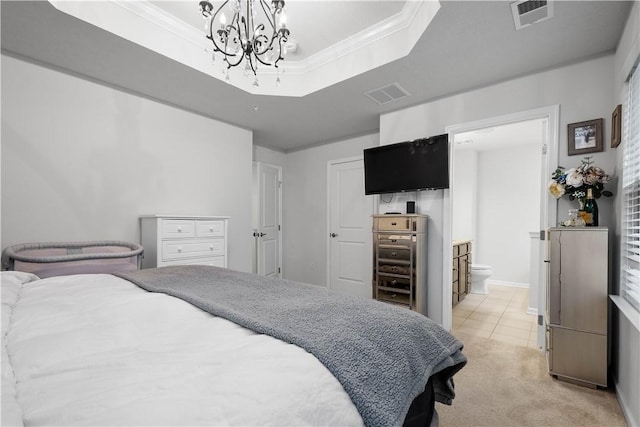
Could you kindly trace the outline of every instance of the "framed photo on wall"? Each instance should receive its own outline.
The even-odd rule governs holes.
[[[611,135],[611,147],[614,148],[620,144],[621,140],[621,123],[622,105],[618,105],[614,110],[612,114]]]
[[[581,155],[587,153],[603,151],[603,118],[569,124],[568,127],[568,155]]]

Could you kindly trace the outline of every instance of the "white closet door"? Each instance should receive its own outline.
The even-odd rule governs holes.
[[[372,228],[373,198],[364,196],[364,166],[362,158],[329,162],[329,257],[329,288],[338,293],[361,296],[368,298],[372,298]]]

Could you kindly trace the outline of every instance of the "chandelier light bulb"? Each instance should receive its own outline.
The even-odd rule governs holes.
[[[221,29],[225,29],[226,25],[226,17],[223,11],[220,16],[220,25]]]
[[[284,11],[281,11],[279,14],[279,24],[280,28],[286,28],[287,20],[287,19],[286,15]]]

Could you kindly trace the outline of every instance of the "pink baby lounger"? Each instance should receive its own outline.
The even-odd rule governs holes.
[[[5,248],[2,253],[2,269],[19,271],[32,273],[41,278],[74,274],[97,273],[109,273],[117,271],[126,271],[137,270],[140,265],[140,258],[143,252],[143,247],[137,244],[121,241],[92,241],[90,242],[52,242],[19,244]]]

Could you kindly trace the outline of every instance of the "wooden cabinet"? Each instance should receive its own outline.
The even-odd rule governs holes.
[[[471,282],[471,264],[472,262],[471,241],[453,241],[453,263],[452,286],[452,305],[454,306],[465,298],[466,295],[470,292]]]
[[[385,302],[399,305],[421,313],[427,316],[427,223],[428,217],[423,215],[373,215],[373,254],[374,258],[373,285],[373,298]]]
[[[156,215],[140,217],[141,237],[141,243],[144,248],[144,256],[141,263],[141,268],[149,268],[173,265],[201,264],[227,268],[227,217],[191,216],[164,216]]]

